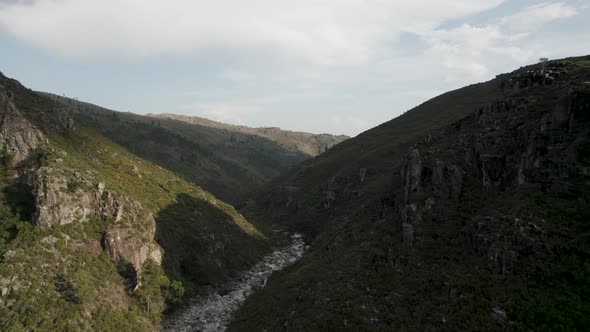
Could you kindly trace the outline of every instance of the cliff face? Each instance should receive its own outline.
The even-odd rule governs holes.
[[[474,103],[470,113],[439,126],[423,115],[429,108],[421,107],[345,143],[286,176],[270,191],[258,197],[249,208],[247,216],[289,226],[315,237],[308,255],[250,299],[238,314],[233,328],[262,329],[327,329],[337,327],[347,330],[473,330],[581,329],[588,324],[588,302],[582,298],[588,288],[586,265],[590,241],[586,235],[590,211],[590,69],[587,58],[552,62],[544,69],[535,65],[501,76],[486,85],[497,87],[497,97],[480,105]],[[438,105],[432,116],[442,118],[445,113],[455,113],[458,101],[474,99],[475,90],[470,87],[454,92],[455,97],[448,100],[440,97],[423,105]],[[424,120],[414,128],[430,128],[419,135],[402,137],[404,124],[408,126],[417,118]]]
[[[105,184],[98,182],[90,171],[84,173],[71,169],[40,167],[42,168],[30,170],[26,180],[33,189],[36,208],[34,223],[39,227],[47,229],[57,225],[64,225],[76,222],[85,222],[92,218],[98,218],[104,221],[113,220],[106,230],[104,244],[105,250],[113,261],[127,261],[133,264],[136,271],[140,271],[143,263],[150,257],[160,265],[162,258],[161,248],[154,240],[156,224],[152,214],[143,208],[140,203],[117,193],[105,189]],[[29,122],[18,110],[13,100],[12,94],[1,85],[0,96],[0,143],[12,163],[18,165],[27,159],[35,150],[48,142],[44,134]],[[66,128],[73,128],[73,120],[63,115],[57,122],[66,122]],[[58,162],[63,162],[63,158],[58,158]]]
[[[4,87],[0,85],[0,146],[8,155],[12,162],[18,164],[25,160],[29,154],[33,151],[40,145],[46,141],[46,139],[42,132],[36,128],[20,114],[14,103],[11,93],[7,91]]]
[[[490,268],[502,275],[510,273],[509,269],[520,269],[519,262],[529,260],[525,246],[548,255],[546,234],[556,231],[555,226],[543,219],[529,214],[524,219],[518,209],[520,203],[513,197],[521,195],[536,195],[566,197],[574,200],[588,190],[588,160],[590,129],[590,89],[578,81],[557,81],[548,78],[535,84],[536,89],[551,88],[551,98],[548,103],[543,100],[546,96],[532,92],[522,93],[527,86],[522,83],[505,98],[481,108],[467,117],[417,143],[409,152],[401,167],[401,191],[393,195],[402,228],[402,242],[419,246],[430,231],[429,221],[448,218],[472,192],[478,192],[496,202],[496,211],[486,211],[485,205],[470,218],[471,227],[467,231],[471,248],[489,260]],[[559,68],[568,69],[567,65],[559,63]],[[538,109],[539,102],[543,102],[543,109]]]
[[[104,183],[95,180],[92,172],[81,173],[71,169],[62,169],[43,167],[35,172],[33,187],[36,203],[36,213],[33,220],[37,226],[47,229],[59,225],[64,225],[76,222],[88,222],[91,218],[96,218],[108,224],[105,231],[103,245],[107,254],[115,262],[123,261],[130,262],[136,270],[140,272],[142,264],[149,258],[153,259],[159,265],[162,260],[162,251],[160,247],[154,240],[156,225],[153,215],[138,202],[112,191],[107,190]]]

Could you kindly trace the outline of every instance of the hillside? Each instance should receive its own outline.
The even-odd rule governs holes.
[[[92,126],[105,116],[118,117],[122,124],[112,129],[138,127],[137,131],[128,130],[132,136],[149,127],[132,115],[118,114],[95,107],[90,116],[81,114],[82,105],[35,92],[0,74],[0,279],[0,331],[34,330],[39,331],[122,331],[157,330],[164,312],[182,302],[184,298],[202,292],[248,268],[270,248],[269,240],[232,207],[196,185],[148,160],[139,157],[109,138],[110,130]],[[162,139],[172,136],[166,132]]]
[[[109,110],[98,106],[59,96],[48,94],[44,94],[70,110],[72,118],[78,123],[94,129],[99,133],[144,159],[154,162],[168,169],[187,180],[198,184],[218,197],[232,204],[236,204],[253,191],[259,188],[265,183],[311,156],[290,145],[254,133],[229,130],[221,124],[214,126],[188,123],[166,118],[156,118]],[[298,144],[306,145],[321,142],[331,146],[336,143],[336,139],[328,135],[316,135],[297,133]]]
[[[147,116],[159,119],[171,119],[201,126],[226,130],[232,132],[260,136],[276,142],[282,146],[289,149],[301,152],[309,156],[314,157],[326,151],[335,145],[349,138],[350,137],[344,135],[316,134],[284,130],[274,127],[266,127],[256,128],[234,125],[213,121],[205,118],[193,116],[188,116],[163,113],[165,114],[147,114]]]
[[[311,241],[311,248],[301,261],[272,277],[265,288],[248,299],[229,330],[584,330],[590,323],[589,225],[590,215],[590,60],[589,56],[549,62],[546,68],[536,65],[523,68],[490,81],[443,94],[308,161],[264,187],[248,204],[243,213],[255,224],[287,226],[292,230],[304,232]]]

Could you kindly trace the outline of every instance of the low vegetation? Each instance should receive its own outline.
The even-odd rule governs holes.
[[[232,207],[195,184],[152,162],[145,160],[102,134],[102,128],[93,128],[83,121],[71,121],[67,115],[74,111],[69,106],[24,88],[18,82],[2,77],[0,83],[12,92],[19,111],[46,134],[48,141],[31,154],[24,164],[14,165],[9,154],[3,150],[0,158],[0,330],[78,331],[82,330],[121,331],[156,330],[165,312],[181,305],[183,300],[244,270],[270,248],[263,229],[257,229]],[[34,225],[36,202],[28,175],[40,167],[73,170],[62,174],[81,174],[95,179],[92,188],[75,176],[69,177],[63,190],[70,195],[95,189],[100,181],[109,190],[139,202],[156,218],[156,240],[165,252],[161,267],[149,259],[143,265],[139,281],[132,265],[124,261],[114,262],[106,255],[104,247],[105,231],[114,220],[96,215],[85,221],[43,229]]]
[[[247,206],[245,214],[252,222],[273,224],[304,232],[311,241],[311,248],[301,261],[272,277],[265,288],[248,299],[229,330],[445,330],[510,330],[569,331],[584,330],[589,323],[589,249],[588,224],[590,209],[588,185],[588,114],[590,106],[585,97],[588,92],[588,57],[547,62],[546,69],[565,68],[556,80],[547,85],[532,82],[514,87],[509,80],[513,78],[533,76],[539,65],[525,67],[486,83],[474,85],[436,97],[399,117],[345,142],[267,185]],[[462,171],[461,194],[457,201],[449,201],[431,181],[434,165],[455,165]],[[412,216],[412,209],[404,201],[407,177],[402,177],[403,167],[421,169],[417,180],[421,187],[407,196],[421,214],[413,224],[412,242],[406,241],[405,225]],[[522,156],[529,162],[539,159],[519,181]],[[409,154],[414,147],[420,151],[422,164],[411,164]],[[498,175],[497,184],[489,184],[483,174],[484,170]],[[443,183],[452,177],[443,172]]]

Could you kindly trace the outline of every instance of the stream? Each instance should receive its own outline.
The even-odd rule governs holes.
[[[191,299],[185,307],[166,319],[163,324],[163,331],[224,331],[231,320],[233,315],[248,297],[258,289],[265,286],[267,280],[273,272],[281,270],[301,258],[305,250],[305,244],[301,234],[296,233],[291,236],[291,245],[281,248],[265,256],[248,271],[242,273],[240,277],[213,291],[208,295]],[[224,295],[219,295],[222,290]]]

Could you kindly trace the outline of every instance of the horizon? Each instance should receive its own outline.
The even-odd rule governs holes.
[[[496,76],[536,62],[540,57],[559,58],[590,53],[590,41],[583,37],[590,29],[590,6],[579,0],[549,1],[478,1],[456,0],[446,4],[424,0],[415,5],[402,0],[358,2],[307,2],[274,6],[266,0],[241,8],[239,2],[226,0],[219,4],[179,0],[171,2],[146,1],[140,8],[126,1],[34,1],[0,0],[0,42],[4,46],[0,58],[2,72],[34,90],[63,95],[113,110],[144,115],[167,113],[200,117],[223,123],[258,128],[273,127],[291,131],[354,136],[398,116],[433,97],[465,86],[490,80]]]

